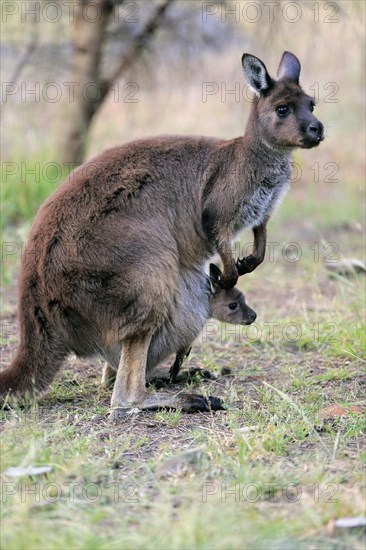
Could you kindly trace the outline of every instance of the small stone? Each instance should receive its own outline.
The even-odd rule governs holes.
[[[355,528],[366,527],[366,518],[364,517],[350,517],[348,518],[342,518],[336,519],[334,525],[339,528],[344,528],[351,529]]]
[[[324,262],[325,268],[333,274],[336,274],[346,276],[354,276],[359,273],[363,273],[366,274],[366,268],[365,263],[360,260],[356,259],[343,259],[336,262]]]
[[[254,432],[257,428],[258,430],[258,426],[252,425],[254,426],[246,426],[238,429],[237,431],[240,433],[247,433]]]
[[[51,472],[52,468],[48,466],[44,466],[42,467],[11,467],[6,470],[3,474],[9,477],[28,477],[33,476],[31,477],[43,475]]]
[[[341,534],[346,529],[350,530],[355,529],[366,529],[366,517],[348,517],[335,519],[330,520],[327,526],[327,531],[328,535],[332,536],[336,536]]]
[[[199,471],[204,455],[202,448],[197,448],[174,456],[156,467],[156,476],[161,479],[172,477],[183,477],[191,472],[196,473]]]

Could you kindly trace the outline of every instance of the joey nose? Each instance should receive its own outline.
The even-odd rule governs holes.
[[[249,313],[248,317],[251,324],[252,323],[256,320],[257,315],[255,311],[253,310],[252,309]]]

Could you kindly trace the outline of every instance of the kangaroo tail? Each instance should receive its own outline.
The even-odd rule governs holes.
[[[39,306],[35,304],[35,300],[27,300],[23,293],[20,306],[20,343],[16,355],[10,365],[0,372],[0,397],[4,398],[9,394],[21,397],[38,393],[45,389],[52,381],[67,354],[66,348],[57,336]]]
[[[40,353],[37,358],[33,353],[29,353],[21,344],[14,359],[8,367],[0,372],[0,398],[4,398],[8,395],[14,395],[18,397],[31,396],[44,390],[52,381],[60,367],[66,354],[62,355],[50,352],[46,356],[46,353]],[[46,345],[42,341],[42,351],[46,351]]]

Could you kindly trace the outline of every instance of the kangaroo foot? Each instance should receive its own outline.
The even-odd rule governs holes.
[[[205,397],[201,395],[184,393],[182,392],[178,394],[171,394],[167,392],[158,392],[157,394],[151,395],[141,404],[138,406],[143,410],[147,410],[174,409],[172,410],[180,409],[184,412],[192,413],[199,412],[207,412],[220,410],[224,410],[223,403],[220,398],[212,396]]]
[[[111,411],[109,419],[112,421],[118,421],[130,414],[140,411],[155,411],[163,409],[168,410],[173,410],[180,409],[184,412],[190,413],[215,411],[222,410],[226,410],[221,399],[213,396],[205,397],[201,395],[184,393],[173,394],[166,392],[159,392],[152,395],[147,395],[145,399],[139,403],[123,406],[115,406]]]

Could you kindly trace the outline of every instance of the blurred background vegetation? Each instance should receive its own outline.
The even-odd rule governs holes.
[[[17,227],[32,219],[40,203],[56,188],[71,166],[92,157],[106,148],[135,138],[162,133],[204,134],[230,138],[243,133],[250,106],[250,98],[241,69],[241,55],[245,50],[260,57],[274,76],[283,50],[291,50],[302,62],[301,82],[305,90],[315,96],[318,104],[315,112],[326,127],[326,139],[319,149],[297,153],[295,159],[297,166],[293,184],[294,191],[281,215],[284,220],[291,218],[299,200],[303,204],[297,214],[312,220],[318,211],[321,223],[334,220],[338,223],[361,223],[364,215],[364,198],[363,189],[365,140],[364,51],[365,3],[356,1],[328,2],[206,2],[179,0],[142,1],[112,0],[77,0],[73,2],[28,0],[28,2],[4,1],[1,5],[2,29],[2,140],[2,228]]]

